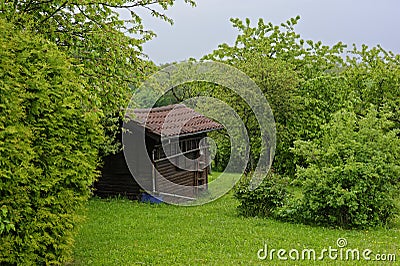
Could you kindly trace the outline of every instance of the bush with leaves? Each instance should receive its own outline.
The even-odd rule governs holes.
[[[396,135],[396,130],[390,130],[394,123],[388,120],[389,115],[379,113],[371,106],[365,116],[356,115],[353,111],[341,110],[334,114],[331,121],[322,127],[321,138],[311,141],[297,141],[294,152],[306,158],[306,167],[298,169],[297,174],[298,179],[303,181],[303,196],[301,206],[301,216],[304,222],[323,225],[337,226],[349,228],[362,228],[387,224],[394,216],[397,210],[395,202],[400,183],[400,140]]]
[[[84,84],[77,74],[79,71],[55,45],[32,33],[29,29],[19,30],[0,18],[0,177],[0,265],[53,265],[62,264],[70,259],[74,228],[80,217],[77,213],[91,194],[89,187],[97,176],[98,158],[98,149],[103,140],[103,133],[99,123],[102,114],[91,108],[90,100],[96,100],[84,88]]]
[[[243,176],[235,188],[235,198],[239,200],[239,204],[237,208],[239,214],[244,216],[271,217],[276,217],[276,211],[281,207],[283,207],[285,199],[289,192],[287,189],[287,183],[278,174],[270,173],[257,188],[253,188],[249,176]]]

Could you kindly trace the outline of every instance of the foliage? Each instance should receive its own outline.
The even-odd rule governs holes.
[[[10,217],[8,217],[9,213],[7,206],[3,205],[0,210],[1,210],[0,217],[0,235],[4,232],[9,233],[7,232],[14,231],[15,231],[15,224],[10,221]]]
[[[298,169],[297,176],[300,180],[304,180],[303,191],[304,196],[302,202],[302,215],[307,222],[325,225],[332,225],[350,228],[355,227],[366,227],[387,224],[396,212],[395,198],[400,187],[400,166],[398,162],[400,157],[400,140],[396,135],[396,131],[388,131],[394,124],[371,107],[365,117],[358,116],[352,111],[342,110],[334,114],[332,120],[322,127],[321,138],[311,141],[297,141],[294,151],[306,158],[307,167]]]
[[[230,64],[242,63],[252,55],[256,56],[258,60],[263,59],[278,59],[291,65],[295,71],[299,74],[302,79],[306,80],[326,72],[335,69],[343,63],[341,55],[346,45],[340,42],[330,47],[322,44],[322,42],[314,42],[311,40],[304,40],[295,31],[295,27],[300,19],[300,15],[278,25],[274,25],[270,22],[266,24],[261,18],[255,27],[251,27],[249,18],[244,21],[237,18],[231,20],[233,26],[240,32],[236,39],[235,44],[231,46],[224,44],[219,45],[219,48],[205,58],[219,61],[223,61]],[[257,72],[257,68],[252,70]]]
[[[173,23],[162,11],[174,4],[173,0],[154,0],[128,1],[112,0],[20,1],[0,0],[1,43],[0,56],[0,115],[0,185],[1,205],[0,224],[1,231],[0,264],[59,264],[69,259],[72,242],[72,230],[78,219],[77,211],[90,195],[90,187],[97,174],[99,151],[102,156],[114,152],[119,148],[116,138],[118,123],[123,114],[122,109],[130,98],[131,88],[136,86],[143,76],[154,70],[154,64],[146,61],[142,51],[142,44],[154,36],[153,32],[144,29],[141,19],[134,10],[144,8],[154,16]],[[129,18],[124,20],[119,15],[124,11]],[[184,0],[192,5],[194,1]]]
[[[376,107],[381,116],[388,116],[388,119],[393,122],[392,129],[396,128],[400,128],[400,56],[384,50],[379,46],[371,48],[363,45],[360,51],[354,46],[347,56],[346,60],[341,67],[334,68],[315,77],[303,81],[294,98],[296,102],[295,119],[290,122],[294,132],[297,132],[295,140],[309,140],[320,139],[322,131],[321,127],[330,121],[332,114],[342,109],[354,110],[356,114],[364,116],[372,103]],[[304,158],[296,156],[294,158],[298,165],[303,165]]]
[[[308,91],[303,90],[304,84],[310,80],[324,74],[328,71],[333,71],[342,65],[343,61],[341,54],[345,46],[339,43],[331,47],[325,46],[320,42],[315,42],[301,39],[294,29],[300,17],[295,17],[278,26],[267,23],[260,19],[255,27],[251,26],[249,18],[244,21],[237,19],[231,19],[233,25],[240,32],[233,47],[223,43],[212,54],[206,55],[204,59],[219,61],[235,66],[251,77],[263,91],[272,109],[276,121],[277,133],[277,143],[276,154],[273,166],[277,173],[285,175],[294,176],[295,165],[293,155],[289,149],[293,145],[293,141],[299,138],[304,127],[298,120],[303,109],[303,104],[308,98]],[[252,138],[252,154],[256,159],[260,143],[259,138],[255,134]],[[249,120],[246,125],[251,135],[256,131],[256,122],[253,118]],[[244,108],[243,116],[248,117],[251,111]],[[231,103],[238,102],[235,97]]]
[[[261,133],[257,119],[250,107],[242,97],[229,88],[222,86],[200,81],[183,84],[173,88],[166,93],[156,104],[161,105],[175,103],[198,97],[211,97],[225,103],[233,109],[243,123],[248,135],[250,141],[249,160],[247,171],[252,171],[256,166],[262,149],[261,144]],[[250,53],[246,62],[239,62],[234,66],[242,70],[245,68],[248,69],[246,75],[256,81],[263,93],[271,96],[273,109],[278,110],[274,117],[280,116],[284,121],[292,113],[287,109],[286,99],[290,99],[291,88],[297,86],[297,82],[296,73],[293,71],[282,62],[276,60],[259,58],[255,55],[251,57]],[[242,160],[243,156],[230,153],[231,145],[228,135],[224,134],[226,132],[215,132],[210,134],[216,142],[218,146],[216,157],[216,162],[219,172],[225,168],[230,156],[234,159]],[[184,67],[178,71],[177,77],[168,77],[174,80],[179,80],[187,71]],[[152,96],[147,93],[143,92],[139,95],[143,102]],[[285,127],[281,124],[277,125],[281,127],[279,132],[285,132]],[[258,76],[251,71],[262,71],[262,75]],[[278,136],[283,138],[291,135],[286,133]],[[191,100],[197,107],[200,101]],[[279,144],[287,142],[283,139]],[[218,110],[219,113],[227,110]],[[236,123],[232,128],[238,127]]]
[[[222,129],[222,130],[210,132],[209,131],[208,136],[214,140],[217,146],[217,150],[216,151],[215,156],[212,162],[212,169],[219,172],[223,172],[228,164],[229,161],[231,157],[231,146],[229,134],[227,133],[225,129]]]
[[[399,164],[398,150],[393,144],[398,145],[400,122],[400,56],[384,50],[379,46],[371,49],[364,45],[359,50],[356,46],[345,56],[344,51],[345,45],[340,42],[330,47],[318,42],[303,39],[293,30],[300,17],[295,17],[278,26],[260,20],[255,27],[250,25],[250,20],[232,19],[233,24],[240,32],[233,46],[223,44],[205,59],[225,62],[241,69],[253,79],[263,91],[271,106],[276,120],[277,132],[277,148],[273,166],[276,173],[290,178],[292,183],[298,186],[300,196],[291,201],[292,193],[288,193],[280,206],[267,205],[274,202],[267,198],[269,193],[273,196],[282,181],[276,180],[264,192],[243,188],[240,192],[239,212],[246,212],[250,215],[258,215],[260,207],[268,210],[263,212],[268,216],[292,221],[351,227],[366,227],[386,223],[397,213],[393,204],[395,189],[399,187],[396,175]],[[343,160],[333,151],[340,151],[351,155],[352,161]],[[252,134],[256,129],[250,120],[246,120],[246,127]],[[252,149],[257,141],[257,135],[251,139]],[[311,158],[325,161],[323,166],[321,161],[310,163]],[[353,120],[346,120],[346,115],[351,116]],[[255,199],[262,199],[257,204]],[[235,99],[231,102],[239,102]],[[296,148],[292,149],[296,142]]]
[[[154,32],[145,29],[136,10],[141,8],[147,10],[154,16],[172,23],[171,19],[162,12],[173,4],[174,0],[141,0],[137,1],[117,0],[58,0],[22,1],[0,0],[0,16],[24,29],[27,24],[33,24],[33,34],[40,34],[46,39],[54,43],[71,58],[76,58],[72,63],[80,67],[79,75],[86,90],[91,94],[90,104],[104,114],[101,120],[106,136],[102,151],[105,155],[116,151],[119,147],[116,137],[119,125],[118,121],[123,115],[123,109],[131,98],[129,85],[137,85],[143,77],[154,70],[154,65],[144,60],[145,56],[142,52],[142,44],[155,36]],[[194,6],[193,0],[184,0],[188,3]],[[120,13],[124,14],[125,19],[121,17]]]
[[[80,216],[76,213],[84,204],[90,195],[89,187],[97,175],[99,145],[103,142],[100,123],[101,112],[93,108],[91,101],[97,99],[85,89],[84,82],[77,74],[79,70],[71,62],[57,47],[29,30],[29,24],[23,31],[0,19],[0,172],[0,204],[1,208],[0,219],[0,264],[38,265],[51,264],[60,264],[70,258],[74,227]]]
[[[272,173],[267,176],[257,188],[252,189],[250,181],[246,176],[242,177],[242,178],[235,188],[235,198],[239,200],[239,204],[237,208],[239,214],[245,216],[268,217],[275,217],[276,213],[276,210],[284,205],[284,201],[289,192],[286,188],[288,184],[279,176]]]
[[[347,66],[343,74],[347,82],[352,89],[351,99],[357,114],[365,115],[366,111],[372,103],[380,113],[389,114],[390,116],[388,119],[394,123],[393,128],[400,129],[400,54],[395,55],[391,52],[386,51],[380,46],[369,48],[364,44],[360,50],[354,48],[347,60]]]

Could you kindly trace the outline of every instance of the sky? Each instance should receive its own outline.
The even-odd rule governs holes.
[[[230,18],[249,18],[254,26],[260,17],[266,22],[271,22],[276,25],[298,15],[302,17],[295,28],[303,39],[310,39],[314,41],[321,41],[327,45],[332,45],[340,41],[350,46],[354,43],[359,46],[364,43],[371,47],[379,44],[386,50],[392,51],[396,54],[400,54],[400,0],[278,0],[196,0],[197,6],[192,7],[181,0],[176,0],[175,5],[165,12],[175,22],[172,26],[168,23],[152,17],[144,10],[138,10],[146,28],[153,30],[158,36],[144,45],[144,53],[148,55],[150,60],[158,64],[183,61],[191,57],[198,59],[216,49],[218,45],[224,43],[233,44],[239,32],[231,26]]]

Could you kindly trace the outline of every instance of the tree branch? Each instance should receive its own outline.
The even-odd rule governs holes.
[[[77,6],[79,10],[88,20],[93,22],[99,26],[99,27],[103,29],[104,27],[104,25],[95,20],[90,17],[83,11],[79,5]]]
[[[89,3],[89,5],[94,4],[102,5],[107,7],[114,8],[126,8],[124,9],[134,8],[140,6],[150,5],[159,3],[159,1],[155,0],[154,1],[146,2],[142,1],[136,2],[132,4],[128,5],[120,5],[110,4],[102,2],[94,3]]]
[[[41,21],[38,23],[41,24],[43,23],[52,17],[57,13],[63,8],[65,7],[68,2],[68,0],[66,1],[58,8],[52,13]]]
[[[183,101],[183,99],[179,97],[176,93],[174,89],[176,88],[172,88],[171,91],[175,99],[179,102]]]

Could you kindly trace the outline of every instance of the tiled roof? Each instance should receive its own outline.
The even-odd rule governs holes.
[[[210,131],[214,130],[223,129],[222,125],[198,113],[182,104],[175,104],[162,107],[158,107],[147,109],[134,109],[134,120],[155,134],[169,137],[172,136],[185,135]]]

